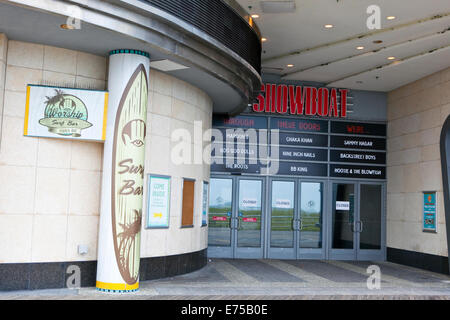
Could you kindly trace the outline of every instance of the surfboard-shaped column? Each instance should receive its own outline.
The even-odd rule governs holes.
[[[104,152],[98,250],[97,279],[96,286],[98,290],[109,292],[132,292],[137,290],[139,286],[140,242],[142,217],[145,152],[145,139],[147,132],[146,118],[147,113],[149,82],[148,83],[150,61],[148,53],[139,50],[121,49],[111,51],[110,55],[108,85],[109,101]]]

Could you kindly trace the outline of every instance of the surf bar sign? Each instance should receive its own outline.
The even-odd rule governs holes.
[[[105,140],[106,136],[106,126],[108,102],[108,92],[91,90],[65,88],[35,85],[27,85],[27,91],[24,124],[24,136],[80,140],[97,141],[101,142]]]
[[[295,115],[314,116],[338,118],[347,118],[347,113],[348,89],[341,89],[321,87],[320,88],[305,86],[299,86],[280,84],[263,84],[261,88],[261,93],[257,98],[258,102],[253,104],[253,111],[260,113],[275,113],[284,115],[288,114]]]

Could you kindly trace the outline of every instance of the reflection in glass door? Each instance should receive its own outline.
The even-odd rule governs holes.
[[[319,182],[302,182],[300,189],[300,216],[300,248],[307,249],[318,249],[322,248],[322,234],[323,200],[323,184]]]
[[[295,256],[295,232],[297,220],[295,214],[295,181],[274,181],[271,182],[271,208],[270,212],[269,257],[272,258],[288,258],[293,259]]]
[[[268,258],[289,259],[321,259],[325,258],[325,252],[323,248],[323,215],[324,211],[323,200],[323,182],[319,182],[299,180],[280,180],[271,180],[271,195],[270,226],[268,254]]]
[[[231,227],[233,222],[232,218],[233,204],[233,178],[210,178],[210,198],[208,224],[208,255],[222,257],[232,257],[231,241],[232,237]]]
[[[236,220],[238,225],[235,227],[236,235],[236,247],[235,258],[263,258],[262,243],[262,229],[263,221],[262,217],[263,207],[263,181],[260,179],[242,179],[238,179],[238,208]]]
[[[264,222],[264,187],[263,179],[251,178],[226,177],[222,178],[213,176],[210,180],[210,205],[209,210],[208,253],[208,257],[237,258],[263,258],[263,239],[262,234]]]

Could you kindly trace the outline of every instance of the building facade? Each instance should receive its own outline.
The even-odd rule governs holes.
[[[450,69],[446,69],[389,92],[334,88],[317,82],[286,80],[268,72],[261,73],[261,33],[250,16],[234,1],[188,1],[195,14],[187,14],[177,1],[24,1],[0,1],[0,290],[28,290],[67,287],[74,266],[81,274],[80,286],[94,286],[103,291],[130,291],[138,289],[139,282],[192,272],[206,266],[208,258],[362,260],[395,262],[448,274],[448,247],[444,185],[441,157],[441,132],[450,112]],[[48,111],[50,106],[78,111],[74,92],[91,97],[98,93],[103,98],[98,110],[74,117]],[[74,124],[89,122],[80,134],[58,126],[63,119]],[[92,115],[99,115],[99,137],[92,139],[82,134],[98,126]],[[35,124],[45,135],[31,132],[37,106],[46,109],[36,114]]]

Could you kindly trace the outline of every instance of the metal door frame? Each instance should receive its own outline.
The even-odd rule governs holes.
[[[268,186],[267,209],[265,243],[265,258],[274,259],[325,259],[327,250],[326,245],[327,216],[328,180],[326,179],[318,179],[306,177],[270,177],[267,182]],[[274,181],[289,182],[294,182],[294,219],[293,224],[294,240],[294,248],[270,248],[271,232],[272,193],[272,184]],[[300,226],[301,214],[301,183],[322,183],[322,248],[300,248],[301,232]]]
[[[328,194],[330,206],[328,212],[327,245],[327,260],[343,260],[366,261],[386,261],[386,182],[382,181],[354,180],[350,180],[330,179]],[[355,201],[354,205],[353,238],[354,244],[353,249],[332,249],[332,229],[333,228],[332,213],[334,205],[333,192],[333,184],[353,184],[355,187]],[[377,185],[381,186],[381,237],[381,249],[379,250],[360,249],[360,235],[361,229],[360,217],[361,185]]]
[[[361,260],[386,261],[386,237],[387,231],[386,202],[386,181],[335,179],[328,179],[276,176],[270,177],[247,175],[212,174],[210,179],[232,179],[232,219],[230,223],[236,224],[235,220],[238,213],[239,199],[239,180],[258,180],[262,182],[261,201],[262,205],[261,220],[261,248],[249,248],[241,247],[237,255],[237,231],[231,228],[231,247],[220,247],[208,246],[208,257],[232,258],[269,259],[315,259],[338,260]],[[272,181],[279,181],[294,182],[294,218],[299,220],[301,203],[300,194],[301,182],[323,183],[322,195],[323,199],[322,218],[322,249],[303,249],[299,247],[300,231],[294,231],[294,248],[270,248],[271,207],[272,201]],[[360,249],[360,233],[355,231],[353,239],[354,243],[354,249],[332,249],[332,233],[333,188],[333,184],[353,184],[355,188],[355,202],[354,229],[357,221],[360,221],[360,199],[361,185],[380,185],[382,189],[381,220],[381,250]]]
[[[268,207],[267,208],[266,227],[265,240],[265,253],[264,257],[270,259],[296,259],[297,254],[298,236],[297,231],[293,229],[293,248],[271,248],[270,244],[271,242],[271,228],[272,206],[272,184],[274,181],[289,182],[294,182],[294,221],[298,219],[298,214],[297,210],[298,206],[298,201],[297,197],[298,191],[298,178],[294,177],[278,177],[274,176],[269,178],[267,184],[268,184],[267,188],[268,192],[267,203]]]
[[[264,256],[264,249],[266,221],[266,181],[265,177],[251,176],[223,175],[217,174],[211,175],[210,179],[227,179],[232,181],[232,199],[230,225],[230,247],[208,246],[207,253],[208,257],[243,259],[262,259]],[[238,229],[240,224],[238,212],[239,210],[239,183],[241,180],[252,181],[261,181],[261,228],[260,232],[261,242],[260,247],[238,247],[237,241]]]
[[[266,215],[267,210],[266,199],[266,181],[265,177],[251,176],[235,176],[236,185],[234,199],[236,199],[233,214],[237,220],[232,231],[234,239],[232,240],[233,254],[233,258],[238,259],[260,259],[264,258],[264,251],[266,223]],[[261,181],[261,218],[260,241],[260,247],[239,247],[237,239],[240,224],[239,219],[238,213],[239,205],[239,194],[240,182],[241,180],[250,181]]]
[[[350,184],[354,185],[354,213],[353,230],[354,230],[356,222],[359,217],[359,190],[358,181],[346,180],[337,180],[331,179],[328,188],[328,193],[329,199],[328,202],[332,203],[329,207],[328,216],[329,221],[327,231],[327,259],[332,260],[356,260],[357,254],[358,232],[353,231],[353,249],[332,249],[333,239],[332,233],[333,227],[333,211],[335,206],[333,192],[333,184]]]
[[[217,258],[233,258],[234,253],[233,246],[233,229],[230,227],[230,246],[225,247],[217,246],[210,246],[208,243],[207,255],[208,257]],[[235,176],[227,175],[221,175],[219,174],[215,175],[211,175],[210,179],[217,179],[232,180],[232,196],[231,194],[232,199],[231,210],[232,214],[230,220],[230,226],[234,222],[233,218],[235,202]],[[208,210],[208,214],[212,214],[209,212]],[[209,226],[208,228],[208,234],[209,232]],[[211,188],[211,182],[210,185]],[[209,221],[209,215],[208,218]],[[209,233],[208,236],[209,238]]]
[[[386,196],[386,182],[366,181],[358,181],[358,188],[359,194],[358,203],[359,207],[358,214],[358,221],[361,221],[360,203],[361,191],[361,185],[377,185],[381,186],[381,236],[380,250],[360,249],[360,234],[361,230],[358,231],[357,255],[357,260],[368,261],[382,261],[386,260]]]
[[[298,197],[297,202],[297,215],[300,222],[301,218],[301,183],[322,183],[322,202],[321,206],[322,212],[322,226],[321,230],[322,234],[322,248],[300,248],[301,232],[301,228],[297,232],[298,238],[296,242],[297,250],[297,254],[296,259],[326,259],[327,227],[328,221],[327,217],[328,207],[328,202],[327,200],[329,196],[328,187],[328,179],[315,179],[306,177],[304,178],[298,178],[297,181],[298,186],[297,189],[297,193]]]

